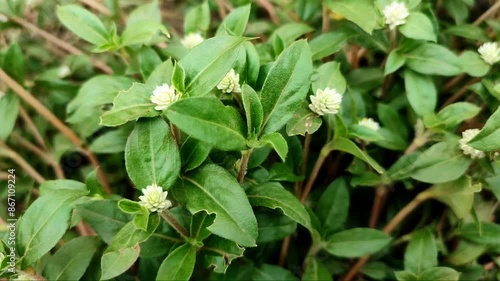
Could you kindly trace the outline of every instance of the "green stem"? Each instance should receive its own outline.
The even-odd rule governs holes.
[[[247,171],[248,164],[250,157],[251,154],[253,150],[251,148],[250,150],[244,151],[242,151],[241,165],[238,174],[238,181],[240,184],[243,183],[244,178]]]
[[[332,149],[331,148],[330,142],[326,144],[325,145],[321,150],[320,154],[316,162],[302,194],[300,198],[301,202],[304,202],[307,198],[307,197],[311,190],[313,185],[324,162],[327,156],[328,156]]]
[[[189,234],[187,230],[172,216],[168,209],[164,209],[161,213],[160,211],[160,216],[176,230],[181,236],[185,238],[189,238]]]

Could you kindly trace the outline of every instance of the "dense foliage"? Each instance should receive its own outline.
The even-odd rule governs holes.
[[[500,78],[498,73],[500,26],[500,2],[484,0],[264,0],[154,1],[130,0],[40,1],[0,0],[0,212],[0,277],[21,280],[336,280],[500,280],[500,225],[497,217],[500,195]]]

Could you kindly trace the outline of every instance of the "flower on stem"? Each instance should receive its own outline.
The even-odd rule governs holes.
[[[308,105],[311,110],[319,115],[330,114],[337,114],[341,104],[342,99],[342,95],[338,93],[335,89],[331,89],[327,87],[323,90],[321,89],[317,89],[316,94],[310,96],[311,102],[312,103]]]
[[[385,21],[385,24],[389,25],[390,30],[394,30],[397,26],[402,25],[406,23],[405,19],[409,16],[409,12],[405,4],[395,1],[390,4],[384,7],[383,12],[384,17]]]
[[[380,128],[380,127],[379,123],[375,121],[371,118],[364,118],[358,121],[358,125],[366,127],[375,131],[379,130]]]
[[[478,51],[484,61],[489,64],[492,65],[500,61],[500,46],[495,42],[489,42],[485,43],[479,47]]]
[[[239,82],[239,74],[235,73],[234,69],[231,69],[219,83],[217,86],[218,89],[226,93],[232,93],[230,92],[239,93],[241,92],[241,90]]]
[[[459,140],[460,147],[465,155],[470,155],[471,159],[478,158],[483,158],[485,157],[485,153],[468,145],[467,143],[479,133],[481,131],[478,129],[469,129],[462,132],[462,139]]]
[[[140,204],[145,206],[150,212],[154,212],[161,211],[168,208],[172,207],[172,202],[166,199],[169,192],[163,190],[161,186],[156,186],[156,184],[153,184],[142,190],[143,195],[139,196]]]
[[[165,83],[159,86],[158,86],[153,90],[153,94],[150,98],[151,102],[157,105],[154,110],[165,110],[169,106],[180,98],[180,94],[177,94],[174,87]]]
[[[60,78],[63,78],[71,74],[71,69],[66,65],[62,65],[62,66],[58,68],[58,72],[57,73]]]
[[[189,49],[191,49],[193,48],[204,41],[205,39],[198,33],[190,33],[187,35],[182,39],[181,40],[181,44],[185,47]]]

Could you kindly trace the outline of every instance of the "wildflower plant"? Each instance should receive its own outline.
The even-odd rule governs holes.
[[[386,0],[206,1],[26,1],[0,0],[0,198],[0,278],[39,280],[405,280],[494,280],[499,277],[500,229],[498,210],[500,195],[500,77],[498,72],[500,24],[495,17],[500,5],[491,1]]]

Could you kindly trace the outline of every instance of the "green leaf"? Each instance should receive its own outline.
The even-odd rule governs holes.
[[[101,280],[108,280],[121,274],[131,267],[138,257],[140,250],[139,243],[146,241],[154,232],[160,223],[160,217],[156,214],[150,214],[146,231],[136,228],[134,221],[128,223],[116,234],[108,247],[105,251],[101,259]]]
[[[253,206],[261,206],[273,209],[280,208],[285,215],[309,229],[311,229],[311,223],[309,215],[298,199],[285,189],[279,183],[269,183],[269,182],[254,186],[247,190],[247,195],[250,201]]]
[[[270,145],[277,153],[283,162],[285,162],[288,152],[288,145],[285,139],[280,133],[277,132],[273,133],[267,134],[260,138],[259,143]]]
[[[416,281],[420,280],[414,273],[407,271],[398,271],[394,272],[395,275],[397,280],[400,281]]]
[[[458,218],[461,219],[468,215],[473,207],[474,199],[474,194],[481,190],[481,184],[471,184],[471,177],[465,176],[453,181],[434,185],[426,191],[431,197],[444,203],[450,207]]]
[[[114,100],[112,109],[101,116],[101,125],[113,127],[127,123],[128,121],[135,120],[141,117],[154,117],[159,115],[160,111],[155,110],[155,104],[151,102],[150,98],[153,93],[154,87],[138,83],[134,83],[130,89],[124,91],[120,91]]]
[[[446,281],[458,281],[459,279],[460,273],[455,270],[451,268],[445,267],[432,267],[434,268],[430,268],[423,271],[419,279],[420,280]]]
[[[332,32],[328,33],[324,33],[314,38],[309,42],[309,46],[311,51],[313,61],[314,60],[318,60],[336,53],[342,49],[347,41],[351,37],[349,34],[341,32]]]
[[[232,175],[224,169],[214,164],[207,164],[187,174],[182,182],[182,185],[175,186],[173,190],[176,198],[187,205],[188,210],[193,214],[202,211],[216,215],[215,221],[208,229],[213,233],[227,239],[234,241],[243,246],[255,246],[255,242],[257,235],[257,225],[255,217],[244,191]]]
[[[288,136],[300,135],[305,136],[307,132],[307,134],[312,134],[317,131],[320,127],[322,123],[322,118],[308,108],[307,104],[303,104],[305,105],[298,109],[286,125],[286,131]]]
[[[174,65],[173,65],[171,60],[167,60],[162,63],[156,67],[146,80],[146,84],[154,88],[155,87],[160,85],[164,83],[166,83],[172,79],[174,70]]]
[[[161,264],[157,274],[156,280],[170,280],[174,281],[181,280],[189,280],[193,272],[196,259],[196,248],[188,243],[185,243],[170,253]]]
[[[298,279],[289,271],[279,266],[267,264],[262,264],[259,268],[255,268],[253,272],[251,280],[268,281],[273,281],[277,280],[284,281],[297,281]]]
[[[374,2],[369,0],[328,0],[326,2],[329,8],[336,13],[340,14],[347,19],[353,22],[366,32],[372,34],[373,31],[377,24],[377,12],[374,6]]]
[[[474,117],[480,112],[480,108],[472,103],[464,102],[457,102],[447,106],[440,111],[436,116],[424,115],[424,123],[427,128],[431,128],[441,126],[451,128],[457,125],[463,121],[467,120]]]
[[[299,15],[301,20],[305,22],[309,21],[317,12],[320,9],[321,5],[321,0],[299,0],[295,1],[295,10],[298,15]]]
[[[217,29],[216,36],[224,35],[228,35],[241,36],[243,35],[247,25],[251,9],[251,5],[249,4],[244,6],[236,8],[227,15]]]
[[[446,29],[445,32],[446,33],[465,38],[470,39],[476,41],[481,41],[486,42],[490,41],[490,40],[484,29],[478,26],[477,26],[470,24],[464,24],[460,25],[453,25]]]
[[[406,58],[406,65],[413,70],[422,74],[449,76],[453,76],[461,73],[462,71],[458,57],[448,49],[439,45],[431,43],[424,43],[404,55]]]
[[[463,175],[471,163],[471,159],[464,156],[462,152],[458,150],[458,143],[441,142],[432,146],[422,153],[415,161],[410,176],[415,179],[423,182],[434,183],[442,183],[454,180]],[[442,172],[446,170],[446,174]]]
[[[148,119],[139,120],[136,125],[127,142],[125,153],[125,161],[127,173],[138,190],[150,185],[155,184],[167,190],[176,181],[180,171],[181,164],[179,151],[176,142],[170,132],[170,128],[164,120],[160,118]]]
[[[225,273],[227,269],[233,260],[243,256],[245,249],[239,246],[234,242],[217,236],[212,236],[204,241],[204,246],[202,249],[204,254],[203,257],[203,262],[206,267],[213,267],[214,272],[219,273]]]
[[[111,154],[113,153],[124,152],[127,141],[128,135],[129,137],[132,128],[125,126],[114,130],[106,132],[98,137],[93,141],[89,147],[89,149],[95,153],[107,153]]]
[[[152,48],[142,47],[138,55],[139,65],[140,72],[142,76],[144,81],[148,78],[155,69],[158,66],[162,63],[161,59],[156,51]]]
[[[404,73],[405,85],[408,100],[411,106],[416,113],[420,116],[430,113],[434,112],[437,102],[437,91],[435,86],[431,77],[422,75],[413,71],[406,69]]]
[[[327,88],[335,89],[339,94],[344,94],[346,87],[346,81],[340,70],[341,63],[336,62],[328,62],[321,65],[312,76],[312,88],[314,93],[319,89],[323,89]]]
[[[484,126],[481,130],[472,140],[467,143],[474,148],[484,151],[488,151],[497,150],[500,148],[500,106],[489,118]]]
[[[306,269],[303,275],[301,280],[306,281],[332,280],[333,280],[331,275],[327,268],[322,262],[317,260],[316,258],[312,257],[313,258],[309,258],[306,267]]]
[[[181,147],[182,170],[187,171],[192,170],[196,168],[202,164],[208,156],[211,150],[211,146],[206,143],[202,141],[197,140],[191,137],[188,137]]]
[[[411,237],[410,243],[409,243],[405,252],[404,259],[404,269],[414,273],[418,276],[420,276],[423,270],[434,267],[438,265],[438,254],[433,234],[429,230],[425,228],[414,232]]]
[[[437,40],[431,20],[427,16],[422,13],[418,12],[410,12],[410,15],[405,19],[406,23],[398,27],[398,30],[404,35],[409,38],[420,40],[425,40],[429,41],[436,42]]]
[[[97,237],[93,236],[81,236],[73,239],[66,243],[52,256],[48,257],[47,265],[44,271],[44,276],[49,280],[79,280],[84,274],[91,261],[92,258],[98,249],[99,241]]]
[[[490,70],[491,66],[484,61],[477,52],[473,51],[465,51],[460,55],[459,60],[461,66],[464,72],[474,77],[481,77],[486,75]]]
[[[136,246],[118,249],[115,251],[104,254],[101,260],[101,275],[100,280],[107,280],[112,278],[121,274],[125,271],[131,266],[132,266],[139,256],[140,248],[137,244]]]
[[[70,220],[74,201],[88,193],[88,191],[83,183],[67,180],[45,182],[40,188],[45,190],[38,199],[33,202],[19,220],[17,229],[16,242],[18,252],[22,258],[22,269],[31,265],[53,248],[62,237],[70,225]],[[65,183],[70,185],[67,189],[59,191],[50,189]]]
[[[243,150],[246,145],[246,139],[243,120],[237,111],[232,107],[226,106],[218,99],[211,97],[198,97],[179,100],[171,105],[167,110],[167,117],[174,125],[194,138],[205,142],[213,146],[222,150]]]
[[[384,173],[384,169],[372,158],[365,152],[358,147],[352,141],[344,137],[340,137],[330,142],[329,147],[332,150],[337,150],[346,152],[353,155],[361,160],[362,160],[368,164],[380,174]]]
[[[406,57],[403,55],[401,53],[398,49],[393,49],[390,53],[385,64],[384,72],[384,76],[392,73],[396,71],[402,67],[406,62]]]
[[[262,134],[272,133],[282,128],[293,115],[305,98],[308,90],[310,77],[312,70],[312,63],[309,49],[306,41],[302,40],[294,43],[289,47],[283,51],[271,68],[264,83],[261,95],[261,99],[264,115]]]
[[[470,223],[463,225],[459,232],[460,236],[467,240],[478,244],[487,245],[500,245],[500,236],[497,234],[500,233],[500,225],[498,224],[485,222],[481,222],[481,227],[474,223]]]
[[[185,90],[185,72],[183,68],[179,64],[175,64],[173,71],[172,80],[172,84],[177,91],[181,93],[183,93]]]
[[[21,85],[23,85],[25,81],[25,62],[22,50],[18,43],[12,43],[3,56],[2,63],[2,69],[16,81]]]
[[[82,217],[84,221],[88,223],[99,236],[104,241],[109,244],[118,231],[122,228],[131,220],[131,216],[124,213],[118,208],[117,201],[113,200],[92,200],[76,205],[77,214]]]
[[[168,35],[168,31],[161,23],[161,19],[160,8],[156,0],[151,3],[140,6],[130,13],[127,19],[127,24],[122,34],[121,41],[122,39],[121,45],[124,46],[147,43],[157,32],[159,30]]]
[[[242,88],[242,92],[241,95],[245,111],[247,123],[248,131],[248,136],[257,133],[261,128],[263,120],[263,110],[258,96],[256,92],[249,86],[245,84]]]
[[[256,213],[256,217],[258,222],[258,231],[259,235],[257,240],[257,244],[268,243],[274,241],[280,240],[294,233],[297,227],[297,223],[295,221],[284,215],[279,211],[272,211],[268,212]]]
[[[59,19],[63,24],[65,26],[74,33],[81,38],[97,46],[99,46],[110,43],[109,33],[99,18],[87,10],[76,5],[66,5],[57,7],[57,15]]]
[[[408,131],[406,123],[401,119],[399,114],[397,110],[390,106],[382,103],[377,103],[377,115],[383,126],[393,132],[397,132],[400,136],[406,139],[408,135]]]
[[[350,202],[350,197],[346,181],[343,177],[334,181],[328,186],[319,199],[315,211],[321,223],[325,237],[328,237],[343,227],[346,221],[347,220]]]
[[[269,37],[269,42],[274,42],[276,39],[276,37],[279,37],[283,43],[284,47],[286,47],[293,43],[296,39],[305,34],[313,31],[313,28],[303,23],[292,22],[288,23],[282,25],[274,31],[270,38]]]
[[[184,34],[193,33],[197,33],[204,32],[208,31],[210,24],[210,11],[208,1],[205,1],[204,3],[196,6],[188,10],[184,19]]]
[[[102,108],[113,102],[119,91],[131,88],[133,80],[129,78],[121,76],[109,76],[99,75],[90,79],[83,83],[74,99],[68,104],[66,109],[67,113],[67,122],[73,125],[72,127],[75,128],[77,133],[82,136],[87,137],[91,135],[100,128],[99,124],[101,115],[103,114]]]
[[[206,238],[211,235],[211,232],[206,228],[213,224],[214,219],[215,217],[213,214],[209,215],[205,212],[198,212],[191,217],[190,230],[190,237],[194,238],[197,241],[202,241]]]
[[[4,97],[0,97],[0,118],[2,121],[2,126],[0,126],[0,140],[4,141],[7,139],[14,128],[18,116],[19,108],[19,98],[16,94],[12,92],[8,92]]]
[[[195,47],[179,61],[179,65],[185,70],[185,90],[188,95],[193,96],[201,96],[206,94],[212,90],[224,77],[229,72],[237,58],[239,53],[242,49],[242,45],[247,39],[241,37],[227,36],[220,36],[206,40]]]
[[[361,257],[367,255],[374,254],[388,245],[392,239],[392,238],[381,231],[368,228],[354,228],[333,234],[324,245],[325,250],[331,254],[340,257],[348,257],[346,258]]]

